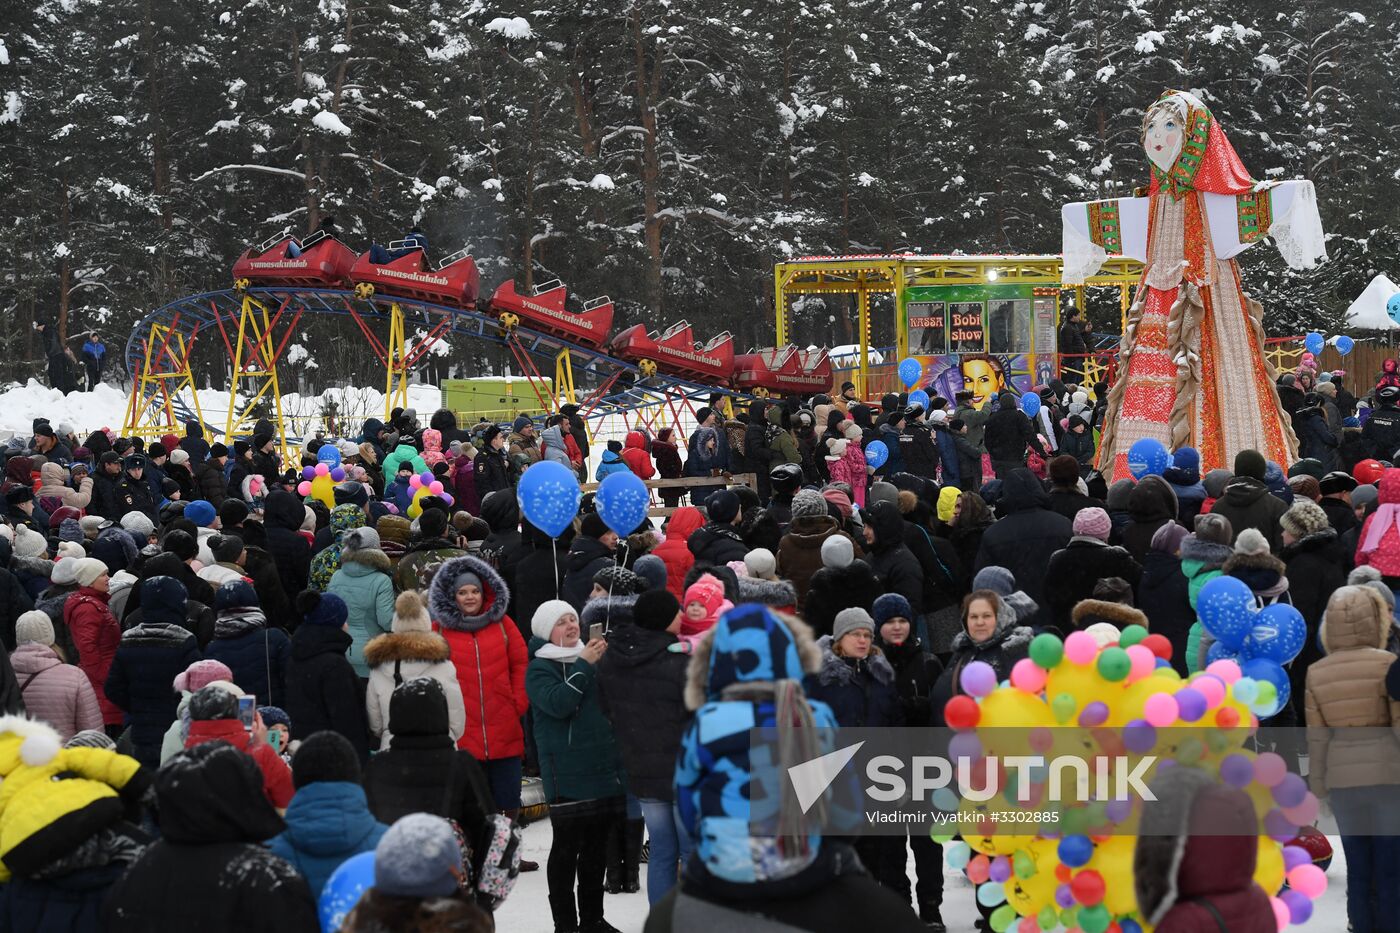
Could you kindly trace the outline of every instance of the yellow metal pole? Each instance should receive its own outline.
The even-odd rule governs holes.
[[[868,382],[869,326],[869,297],[864,276],[858,278],[857,289],[858,320],[859,330],[859,349],[860,353],[858,368],[857,389],[858,396],[862,399],[866,398]]]
[[[780,347],[785,346],[787,342],[787,315],[786,286],[788,279],[785,265],[780,264],[775,267],[775,289],[774,293],[775,303],[775,346]]]
[[[259,342],[263,349],[262,353],[264,374],[267,378],[264,391],[270,390],[273,396],[276,425],[284,466],[288,463],[289,457],[276,361],[272,358],[276,350],[271,331],[272,326],[266,306],[261,306],[262,318],[262,331]]]
[[[235,425],[242,420],[241,416],[236,414],[236,394],[242,379],[244,344],[245,335],[251,308],[254,304],[253,299],[245,294],[242,301],[237,339],[234,352],[233,369],[233,376],[230,384],[225,434],[225,439],[231,442],[234,436]]]
[[[909,355],[909,338],[908,317],[905,305],[905,274],[903,260],[897,260],[889,266],[889,274],[892,281],[896,322],[896,360],[901,360]]]
[[[385,423],[389,421],[391,411],[398,397],[402,396],[404,403],[398,407],[406,407],[407,388],[404,361],[405,350],[404,321],[401,305],[393,301],[390,306],[390,327],[386,358]],[[395,380],[396,371],[400,376],[400,386],[396,391]]]
[[[549,410],[556,410],[556,399],[555,392],[562,393],[570,404],[577,404],[575,385],[572,370],[570,351],[566,348],[560,351],[556,358],[556,374],[554,390],[551,394],[551,405]]]
[[[191,402],[198,421],[203,428],[204,422],[196,386],[193,380],[192,370],[189,360],[189,352],[181,335],[181,350],[183,365],[184,384],[188,385],[191,393]]]

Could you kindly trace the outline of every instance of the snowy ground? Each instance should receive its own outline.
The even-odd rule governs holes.
[[[528,826],[524,832],[524,857],[541,863],[541,871],[521,875],[510,898],[496,913],[497,929],[507,933],[553,933],[544,868],[552,837],[551,824],[546,821]],[[1345,864],[1339,839],[1332,838],[1336,855],[1328,872],[1329,888],[1317,904],[1312,920],[1300,929],[1312,933],[1345,933],[1347,927],[1345,905]],[[950,933],[970,933],[978,914],[975,907],[973,886],[962,873],[945,870],[945,894],[943,917]],[[648,911],[645,883],[646,867],[642,866],[643,891],[634,895],[605,895],[605,918],[623,933],[641,933]],[[912,859],[909,865],[911,881],[914,877]]]

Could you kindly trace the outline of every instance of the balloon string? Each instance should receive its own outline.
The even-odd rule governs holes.
[[[610,575],[607,600],[605,607],[605,624],[604,633],[610,632],[610,618],[611,604],[613,588],[617,575]],[[623,555],[621,559],[617,558],[617,553],[615,550],[615,566],[621,566],[625,561],[630,546],[630,542],[625,542],[623,546]]]
[[[552,560],[556,585],[556,599],[560,599],[560,594],[561,588],[557,558],[557,539],[552,537],[551,542],[552,556]]]

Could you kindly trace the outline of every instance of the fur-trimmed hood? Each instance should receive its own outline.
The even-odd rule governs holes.
[[[737,576],[739,601],[743,603],[757,603],[775,608],[792,607],[797,603],[797,591],[791,582],[784,580],[771,581],[747,576]]]
[[[964,627],[953,639],[951,649],[955,654],[962,651],[979,650],[992,648],[1013,649],[1029,644],[1034,636],[1031,628],[1019,624],[1018,610],[1005,598],[999,598],[999,604],[996,629],[990,639],[980,645],[973,642]]]
[[[1128,625],[1139,625],[1145,628],[1149,628],[1149,620],[1145,613],[1138,609],[1121,603],[1111,602],[1095,599],[1086,599],[1077,603],[1071,611],[1071,620],[1076,630],[1082,630],[1097,622],[1107,622],[1115,626],[1121,631]]]
[[[486,562],[471,556],[462,556],[446,560],[434,576],[429,589],[429,607],[432,618],[441,626],[459,631],[474,632],[505,618],[510,596],[509,589],[500,575]],[[464,617],[458,609],[455,600],[455,581],[460,574],[470,571],[482,580],[484,603],[483,611],[477,616]]]
[[[1234,576],[1238,570],[1273,571],[1282,576],[1286,571],[1286,566],[1283,561],[1267,552],[1257,553],[1250,553],[1235,551],[1224,563],[1222,567],[1225,574]]]
[[[890,684],[894,678],[894,671],[887,658],[877,649],[872,646],[872,652],[863,662],[843,658],[835,654],[832,636],[824,635],[816,642],[822,653],[822,666],[817,675],[819,682],[825,685],[846,685],[853,682],[860,667],[866,669],[875,680],[882,684]]]
[[[725,613],[695,646],[689,663],[684,697],[687,709],[697,710],[709,700],[722,700],[724,689],[742,682],[769,682],[779,679],[802,680],[804,675],[821,670],[822,653],[809,626],[794,616],[758,606],[739,606]],[[736,656],[743,652],[743,662]]]
[[[1328,655],[1348,649],[1369,648],[1386,649],[1392,627],[1392,615],[1382,596],[1373,587],[1349,585],[1335,590],[1329,599],[1320,628],[1319,639],[1323,649]]]
[[[22,573],[47,579],[51,578],[54,561],[44,558],[25,556],[14,554],[11,559],[11,569],[17,573]]]
[[[580,614],[580,621],[585,633],[591,625],[605,622],[612,627],[621,624],[631,624],[634,618],[633,611],[638,598],[636,595],[615,595],[610,597],[591,598],[586,602]]]
[[[416,661],[435,663],[450,660],[450,647],[442,636],[435,633],[404,632],[382,634],[370,640],[362,650],[366,664],[371,667],[377,667],[386,663]]]
[[[390,559],[383,550],[375,548],[365,548],[352,551],[341,550],[341,568],[354,564],[362,565],[373,571],[388,574],[392,572],[392,565]]]

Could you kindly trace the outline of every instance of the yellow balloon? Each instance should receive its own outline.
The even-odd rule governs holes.
[[[408,518],[415,519],[419,517],[422,513],[421,499],[432,494],[427,487],[420,487],[415,493],[407,511]]]
[[[311,483],[311,497],[325,504],[328,509],[335,509],[335,504],[333,491],[335,484],[329,475],[315,476]]]
[[[1013,809],[1014,805],[1007,803],[1004,797],[998,795],[989,801],[981,803],[966,799],[961,801],[959,823],[962,828],[962,838],[975,851],[991,856],[1010,855],[1028,843],[1032,837],[1024,834],[1016,834],[1002,828],[1002,824],[991,821],[986,815],[993,808],[1002,811]],[[982,835],[975,830],[987,828],[995,829],[994,834]]]
[[[1119,685],[1105,681],[1093,665],[1079,665],[1063,659],[1049,674],[1044,694],[1050,701],[1063,694],[1069,694],[1075,700],[1075,717],[1092,701],[1103,701],[1112,709],[1116,694],[1122,694]],[[1075,725],[1078,718],[1072,718],[1064,725]]]
[[[1261,836],[1258,841],[1259,845],[1256,868],[1253,878],[1265,892],[1271,896],[1277,895],[1283,885],[1285,876],[1285,867],[1282,854],[1282,845],[1268,837]]]
[[[1033,916],[1039,913],[1043,908],[1054,904],[1054,895],[1058,885],[1055,875],[1055,866],[1059,863],[1053,841],[1036,839],[1022,849],[1033,860],[1036,870],[1032,877],[1022,879],[1014,873],[1005,886],[1007,901],[1020,916]]]
[[[1134,885],[1133,865],[1136,837],[1124,835],[1114,835],[1098,843],[1088,866],[1100,873],[1105,883],[1105,895],[1104,904],[1114,917],[1138,910]]]
[[[1128,686],[1114,708],[1117,717],[1110,720],[1111,725],[1121,726],[1136,719],[1143,718],[1145,705],[1149,697],[1160,692],[1174,693],[1180,686],[1179,680],[1166,675],[1167,669],[1160,669],[1151,675]]]

